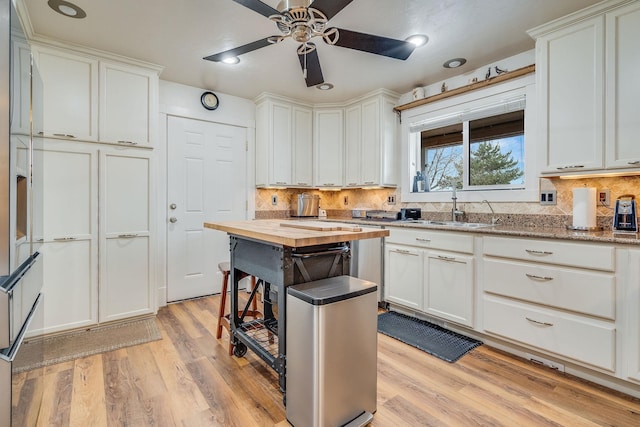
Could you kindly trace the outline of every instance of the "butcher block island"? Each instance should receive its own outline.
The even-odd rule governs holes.
[[[309,220],[249,220],[244,221],[205,222],[203,227],[229,234],[230,246],[231,309],[230,314],[231,337],[235,356],[242,357],[249,348],[278,373],[280,390],[285,392],[286,330],[286,287],[293,285],[350,274],[350,241],[389,236],[389,231],[384,229],[364,230],[357,225]],[[238,307],[239,280],[247,275],[256,277],[258,285],[254,288],[245,307]],[[256,291],[262,287],[263,317],[258,319],[244,319],[243,314],[249,311],[250,305],[256,296]]]

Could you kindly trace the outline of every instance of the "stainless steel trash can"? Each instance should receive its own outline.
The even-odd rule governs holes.
[[[377,287],[375,283],[348,276],[339,276],[287,287],[286,352],[286,418],[292,425],[300,427],[314,426],[321,427],[351,425],[363,425],[370,421],[376,409],[377,371]]]

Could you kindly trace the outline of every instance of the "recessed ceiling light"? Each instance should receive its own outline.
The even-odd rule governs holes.
[[[455,58],[448,61],[446,61],[443,65],[443,67],[448,68],[456,68],[461,66],[466,63],[466,59],[464,58]]]
[[[405,41],[409,42],[415,45],[416,47],[420,47],[426,44],[429,40],[428,36],[421,34],[417,34],[415,35],[409,36]]]
[[[55,11],[65,16],[80,19],[84,18],[87,16],[84,10],[78,6],[72,3],[62,0],[49,0],[48,5]]]
[[[322,83],[316,86],[316,88],[320,90],[324,90],[324,91],[332,89],[334,86],[333,84],[329,83]]]
[[[227,64],[238,64],[240,61],[240,59],[236,56],[232,57],[229,57],[222,60],[222,62],[226,63]]]

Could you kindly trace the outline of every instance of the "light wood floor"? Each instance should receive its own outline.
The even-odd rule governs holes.
[[[42,387],[44,400],[36,418],[24,421],[22,425],[61,426],[287,426],[284,408],[275,373],[250,351],[243,359],[227,356],[227,332],[219,342],[214,337],[219,296],[214,296],[170,305],[160,310],[157,319],[163,336],[162,340],[47,367],[43,381],[31,379],[27,372],[14,380],[24,389],[19,404],[28,407],[30,394]],[[378,336],[378,408],[371,426],[640,426],[640,401],[569,376],[547,370],[484,345],[475,349],[452,365],[383,335]]]

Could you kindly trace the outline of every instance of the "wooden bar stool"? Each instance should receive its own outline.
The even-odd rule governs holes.
[[[222,333],[222,328],[224,327],[230,335],[230,313],[225,315],[227,297],[228,285],[230,274],[230,262],[222,262],[218,264],[218,269],[223,273],[223,281],[221,293],[221,299],[219,308],[216,338],[220,340]],[[249,316],[255,318],[262,318],[262,313],[257,310],[257,303],[256,298],[253,298],[251,309],[246,311],[245,316]],[[230,356],[233,354],[233,344],[230,336],[228,352]],[[251,291],[256,287],[256,280],[255,276],[251,276]],[[238,310],[238,316],[242,316],[242,310]],[[249,276],[243,273],[240,279]]]

